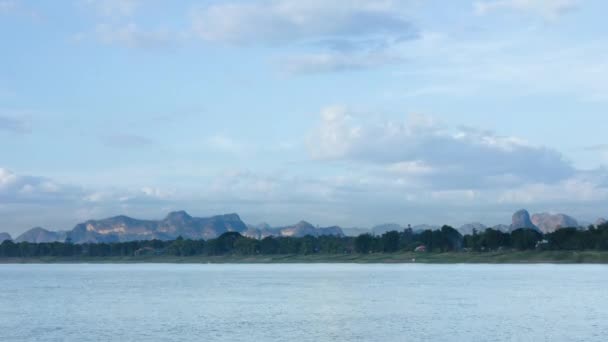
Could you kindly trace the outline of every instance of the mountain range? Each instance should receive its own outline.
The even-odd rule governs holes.
[[[245,231],[243,235],[251,238],[260,239],[270,236],[293,237],[300,237],[308,235],[313,236],[333,235],[336,236],[345,236],[341,228],[336,226],[328,227],[315,227],[311,224],[305,221],[301,221],[294,225],[274,228],[266,224],[262,224],[255,226],[251,226]]]
[[[75,243],[120,242],[138,240],[172,240],[180,236],[189,239],[210,239],[215,238],[226,232],[237,232],[247,237],[258,239],[262,239],[269,236],[284,237],[323,236],[327,235],[340,236],[356,236],[366,233],[377,235],[394,230],[400,231],[409,228],[416,232],[429,229],[433,230],[441,227],[423,224],[408,227],[394,223],[388,223],[375,226],[371,229],[359,228],[342,228],[337,226],[325,227],[316,227],[305,221],[301,221],[295,224],[281,227],[272,227],[265,223],[254,225],[246,225],[236,213],[206,217],[193,217],[184,211],[176,211],[168,214],[163,220],[147,220],[137,219],[122,215],[99,220],[90,220],[76,225],[71,231],[50,231],[40,227],[33,228],[16,237],[15,242],[31,242],[38,243],[70,240]],[[549,233],[563,227],[577,227],[584,228],[573,218],[564,214],[537,213],[531,216],[527,210],[522,209],[513,214],[510,225],[498,225],[490,227],[478,222],[466,224],[457,229],[464,235],[482,231],[488,228],[508,232],[520,228],[531,228],[543,233]],[[0,233],[0,242],[13,239],[6,233]],[[607,223],[605,219],[601,218],[596,221],[595,225]]]
[[[518,211],[513,215],[510,229],[513,230],[519,228],[531,228],[543,233],[550,233],[562,228],[570,227],[587,228],[581,225],[577,220],[567,215],[558,213],[557,214],[545,213],[538,213],[531,216],[527,210],[523,209]],[[601,224],[601,218],[597,222]]]
[[[67,235],[74,243],[97,242],[112,242],[138,240],[150,240],[154,239],[165,240],[175,239],[180,236],[192,239],[208,239],[215,238],[226,232],[236,232],[243,233],[248,229],[237,214],[227,214],[203,218],[193,217],[184,211],[170,212],[163,220],[140,220],[125,216],[118,216],[102,220],[92,220],[76,225]]]
[[[259,239],[269,236],[301,237],[307,235],[317,236],[326,235],[345,236],[339,227],[317,228],[307,222],[303,221],[291,226],[273,228],[267,225],[261,228],[249,227],[234,213],[203,218],[191,216],[183,210],[169,213],[163,220],[141,220],[122,215],[100,220],[90,220],[76,225],[72,230],[54,232],[38,227],[28,230],[15,239],[15,243],[24,241],[38,243],[70,240],[74,243],[82,243],[121,242],[139,240],[173,240],[180,236],[189,239],[213,239],[227,232],[237,232],[245,236]],[[10,235],[3,233],[0,237],[2,241],[11,239]]]

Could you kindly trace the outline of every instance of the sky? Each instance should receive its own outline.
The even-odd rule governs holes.
[[[0,230],[16,235],[34,226],[63,231],[82,221],[124,214],[140,218],[162,218],[171,210],[185,210],[200,217],[235,212],[247,223],[291,224],[304,219],[314,224],[364,228],[381,223],[420,224],[509,223],[513,212],[523,207],[533,212],[564,212],[588,223],[608,214],[608,106],[608,25],[605,20],[608,2],[601,0],[349,0],[188,1],[134,0],[80,0],[52,1],[0,0]]]

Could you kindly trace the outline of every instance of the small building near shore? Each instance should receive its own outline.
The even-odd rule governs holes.
[[[415,252],[426,252],[427,250],[426,246],[424,245],[419,245],[421,246],[416,247],[414,251]]]

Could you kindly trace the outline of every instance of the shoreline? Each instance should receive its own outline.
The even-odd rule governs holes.
[[[116,257],[48,257],[26,258],[0,258],[0,264],[81,264],[85,263],[96,264],[124,264],[147,263],[186,264],[289,264],[302,263],[306,264],[325,263],[391,264],[406,263],[441,264],[608,264],[608,251],[508,251],[506,252],[484,252],[480,253],[466,252],[436,253],[415,253],[411,252],[399,253],[350,254],[274,255],[253,255],[195,256],[182,257],[178,256],[138,256]]]

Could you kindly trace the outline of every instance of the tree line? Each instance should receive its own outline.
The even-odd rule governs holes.
[[[179,237],[175,240],[169,241],[154,240],[106,243],[96,243],[74,244],[67,240],[63,242],[37,243],[5,241],[0,244],[0,257],[34,258],[39,257],[122,257],[152,255],[183,256],[257,255],[296,254],[300,255],[319,254],[345,254],[392,253],[418,250],[422,252],[433,253],[461,251],[483,252],[505,250],[608,250],[608,224],[592,226],[585,230],[577,228],[563,228],[551,233],[543,234],[536,230],[524,228],[508,232],[504,232],[490,228],[480,232],[475,231],[471,234],[463,235],[451,226],[444,226],[440,229],[415,232],[410,229],[387,232],[381,235],[364,234],[357,237],[322,236],[288,237],[267,237],[260,240],[246,237],[234,232],[225,233],[215,239],[203,240],[192,240]]]

